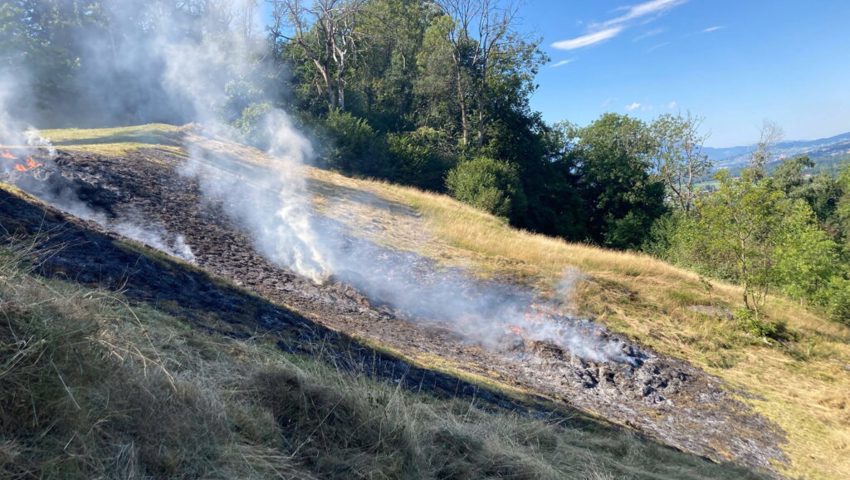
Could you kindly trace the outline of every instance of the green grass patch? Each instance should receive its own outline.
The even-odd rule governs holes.
[[[88,152],[114,156],[119,156],[141,148],[159,148],[174,153],[182,152],[183,143],[182,141],[183,131],[181,127],[163,124],[149,124],[137,126],[93,129],[62,129],[41,131],[41,135],[50,140],[53,145],[62,149]]]

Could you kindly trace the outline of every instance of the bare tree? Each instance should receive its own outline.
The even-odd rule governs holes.
[[[689,213],[693,207],[697,196],[696,182],[709,171],[711,164],[707,156],[702,151],[707,135],[700,133],[700,128],[704,119],[688,113],[684,115],[661,115],[652,124],[653,135],[657,143],[656,164],[657,173],[667,188],[668,198],[684,212]]]
[[[768,120],[764,120],[760,134],[759,140],[754,151],[751,153],[751,166],[759,175],[759,177],[763,177],[767,163],[769,163],[775,147],[782,139],[784,135],[783,129],[775,122]]]
[[[318,74],[317,90],[326,94],[328,108],[345,110],[345,96],[346,74],[358,51],[358,42],[355,27],[366,0],[268,0],[272,7],[272,19],[271,33],[276,42],[283,40],[295,45],[314,66]]]
[[[495,0],[434,0],[441,11],[453,19],[454,27],[449,33],[455,77],[457,100],[461,118],[461,140],[463,145],[468,145],[471,128],[470,113],[473,101],[477,109],[476,140],[479,147],[484,141],[484,130],[487,120],[488,89],[486,83],[497,56],[509,47],[511,42],[518,39],[513,30],[517,17],[518,7],[513,3],[506,3]]]

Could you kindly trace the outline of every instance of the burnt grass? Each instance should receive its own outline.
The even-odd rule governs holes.
[[[218,204],[202,200],[197,183],[177,173],[182,157],[162,150],[142,149],[117,158],[85,153],[61,153],[43,169],[13,179],[20,188],[55,204],[74,197],[103,219],[129,219],[172,235],[182,234],[195,255],[193,266],[135,246],[97,223],[78,219],[52,207],[36,204],[0,189],[0,235],[8,238],[35,237],[45,254],[37,266],[41,275],[119,291],[132,301],[148,304],[173,315],[188,319],[199,329],[243,339],[259,333],[275,336],[279,347],[288,352],[322,357],[344,369],[397,383],[411,390],[428,392],[440,397],[473,399],[485,409],[505,409],[547,418],[556,415],[577,428],[596,429],[618,428],[591,418],[600,417],[632,428],[653,441],[716,461],[734,463],[772,472],[774,462],[786,462],[780,447],[783,433],[740,401],[719,380],[681,360],[664,357],[621,338],[632,362],[591,362],[551,344],[515,338],[497,350],[469,342],[438,324],[413,323],[380,302],[371,301],[351,286],[335,279],[321,286],[271,263],[252,248],[252,240],[224,217]],[[524,400],[439,371],[415,366],[367,344],[381,345],[413,357],[438,357],[459,371],[534,393]],[[415,259],[424,277],[438,275],[427,259]],[[375,246],[376,259],[411,254]],[[323,185],[325,195],[351,195]],[[387,203],[387,208],[403,215],[406,207]]]

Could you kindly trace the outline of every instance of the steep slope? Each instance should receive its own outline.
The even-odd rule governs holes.
[[[363,345],[198,269],[104,231],[97,225],[61,213],[20,192],[0,190],[0,221],[4,246],[0,246],[0,366],[0,474],[5,478],[371,478],[662,479],[765,478],[746,469],[685,454],[540,399],[509,396],[433,370],[419,368]]]
[[[166,125],[114,131],[46,132],[63,150],[52,169],[33,169],[30,190],[60,199],[59,192],[70,192],[102,216],[94,219],[132,236],[135,232],[113,219],[136,217],[156,226],[161,234],[147,243],[180,253],[175,237],[180,234],[200,267],[241,284],[274,301],[283,303],[309,318],[418,363],[517,393],[526,392],[544,396],[634,427],[670,445],[707,456],[818,478],[842,478],[848,471],[845,454],[848,444],[848,331],[783,300],[772,301],[771,317],[787,322],[794,339],[778,345],[755,338],[726,317],[741,296],[734,286],[712,283],[649,258],[569,244],[512,230],[496,219],[441,197],[390,185],[349,179],[321,170],[308,170],[315,206],[355,251],[375,259],[375,270],[405,277],[414,272],[424,284],[459,278],[459,285],[498,291],[503,287],[544,301],[561,302],[558,286],[569,268],[578,268],[577,287],[564,322],[589,315],[598,323],[576,325],[620,349],[617,362],[586,359],[549,342],[541,342],[523,333],[500,335],[495,347],[467,341],[455,325],[414,321],[370,290],[367,297],[347,284],[358,280],[350,274],[318,286],[272,264],[251,247],[252,241],[213,206],[198,201],[197,187],[176,173],[186,145],[226,157],[231,164],[259,168],[271,161],[255,150],[202,137]]]
[[[524,404],[445,375],[413,367],[360,345],[231,285],[140,246],[100,233],[95,225],[85,224],[0,190],[0,208],[5,234],[16,232],[15,240],[0,247],[0,389],[0,477],[11,479],[46,478],[272,478],[295,479],[330,478],[637,478],[656,479],[763,478],[743,469],[680,453],[587,418],[548,413],[540,405]]]

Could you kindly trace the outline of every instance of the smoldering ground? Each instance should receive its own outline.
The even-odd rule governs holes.
[[[180,173],[197,181],[205,197],[221,204],[225,213],[252,237],[256,249],[272,261],[320,283],[331,278],[351,284],[375,302],[391,306],[412,321],[442,323],[466,339],[494,348],[503,346],[507,335],[554,343],[578,356],[596,361],[627,361],[620,342],[599,334],[599,327],[563,313],[564,305],[542,305],[533,293],[507,284],[479,282],[463,271],[441,269],[413,254],[391,253],[315,215],[301,167],[315,158],[310,140],[295,128],[289,115],[271,101],[279,97],[269,83],[273,75],[266,43],[247,32],[262,32],[262,27],[247,29],[240,26],[259,23],[258,12],[246,9],[243,1],[217,2],[199,10],[175,11],[164,3],[122,0],[105,4],[104,26],[74,40],[85,53],[85,68],[76,74],[77,86],[91,101],[79,111],[80,117],[108,123],[163,119],[197,122],[205,135],[241,141],[243,133],[231,125],[241,108],[252,107],[257,114],[254,120],[257,139],[272,160],[260,169],[187,145],[189,156]],[[26,182],[25,189],[83,218],[92,219],[124,235],[191,260],[191,249],[177,232],[168,232],[135,215],[124,218],[109,216],[85,203],[72,188],[57,189],[49,183]],[[13,78],[5,74],[1,99],[20,110],[30,74]],[[24,124],[4,107],[1,118],[10,120],[2,133],[4,143],[12,142]],[[567,298],[573,290],[569,287],[561,296]]]

